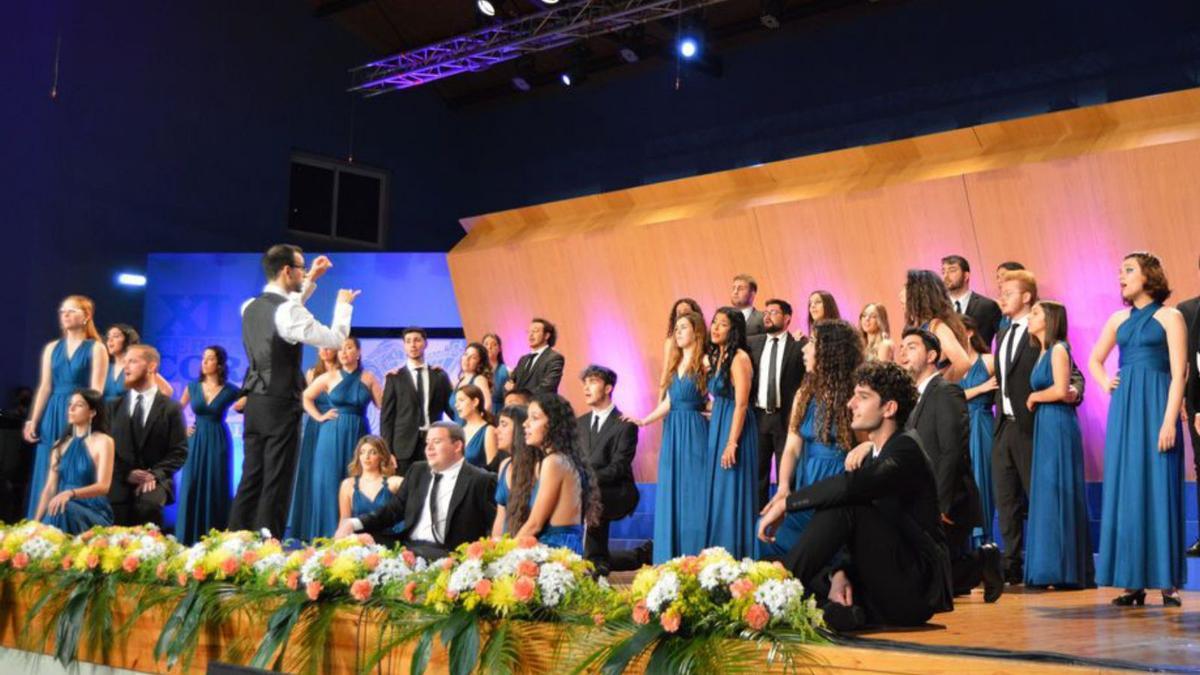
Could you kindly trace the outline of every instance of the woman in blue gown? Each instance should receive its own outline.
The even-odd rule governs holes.
[[[303,540],[332,536],[337,529],[339,512],[337,498],[340,486],[360,438],[370,433],[366,412],[371,401],[380,406],[382,394],[380,385],[372,373],[362,370],[360,362],[361,353],[358,339],[350,336],[343,344],[338,353],[340,368],[317,377],[303,394],[304,407],[310,416],[322,422],[316,445],[308,489],[307,529],[296,532],[296,538]],[[323,392],[328,393],[331,408],[321,415],[316,408],[316,399]]]
[[[180,400],[183,406],[192,408],[195,423],[189,429],[188,456],[180,474],[175,534],[178,541],[190,546],[213,529],[222,530],[227,528],[229,504],[231,500],[229,475],[232,452],[232,436],[225,417],[231,407],[239,408],[239,389],[228,383],[228,356],[223,346],[211,345],[204,350],[198,380],[189,383]]]
[[[1098,384],[1111,395],[1106,431],[1100,551],[1096,569],[1097,584],[1126,588],[1126,592],[1112,601],[1119,606],[1144,605],[1146,588],[1161,588],[1164,606],[1181,606],[1178,590],[1186,581],[1184,506],[1183,499],[1183,443],[1180,416],[1185,379],[1187,375],[1186,324],[1178,310],[1161,306],[1171,293],[1160,260],[1151,253],[1136,252],[1124,257],[1119,274],[1122,300],[1131,307],[1111,315],[1089,359],[1089,369]],[[1110,378],[1103,363],[1115,345],[1119,347],[1119,370]]]
[[[510,456],[499,464],[495,498],[497,510],[491,536],[498,538],[506,534],[518,532],[524,524],[536,499],[538,475],[542,456],[540,449],[525,444],[523,427],[527,416],[527,409],[523,406],[505,406],[499,415],[496,430],[497,442],[510,448]]]
[[[310,510],[309,504],[311,497],[311,469],[316,449],[316,445],[322,423],[306,412],[303,417],[301,443],[293,483],[292,496],[289,509],[287,530],[289,538],[299,538],[299,532],[307,532],[311,529],[307,520]],[[306,372],[306,384],[310,386],[316,378],[339,367],[338,360],[338,349],[320,348],[318,352],[318,363]],[[320,415],[324,415],[330,408],[328,393],[323,391],[314,399],[314,406]]]
[[[658,406],[644,418],[626,418],[641,428],[665,417],[659,453],[654,517],[653,562],[659,564],[681,555],[694,555],[704,548],[707,532],[708,464],[706,460],[708,421],[703,414],[706,406],[707,374],[703,361],[707,348],[707,331],[703,315],[689,311],[676,318],[674,344],[667,366],[671,380]]]
[[[1089,520],[1085,494],[1082,439],[1074,407],[1063,402],[1068,394],[1071,371],[1070,349],[1066,341],[1068,320],[1065,307],[1057,302],[1043,300],[1034,305],[1029,315],[1028,332],[1042,347],[1042,352],[1031,373],[1031,392],[1025,405],[1034,412],[1033,448],[1024,569],[1024,583],[1028,586],[1052,586],[1059,589],[1094,586],[1094,567],[1089,532]]]
[[[536,494],[527,519],[517,533],[516,537],[534,536],[544,545],[568,549],[582,556],[584,525],[598,523],[600,514],[599,492],[591,466],[582,455],[576,441],[576,419],[570,404],[558,394],[539,393],[529,405],[523,428],[526,444],[540,451],[542,458],[538,472]]]
[[[492,372],[486,348],[480,343],[473,342],[467,345],[460,359],[460,374],[452,389],[449,402],[451,410],[455,411],[452,417],[453,421],[461,426],[464,425],[464,419],[456,409],[457,393],[466,386],[473,385],[480,391],[484,401],[484,410],[490,411],[492,407]]]
[[[106,401],[110,403],[120,399],[126,391],[124,369],[126,349],[140,343],[140,334],[129,324],[118,323],[112,325],[106,332],[104,337],[106,349],[109,356],[109,372],[104,384],[103,394]],[[160,373],[155,373],[154,378],[159,392],[169,399],[174,395],[174,389]]]
[[[977,331],[977,324],[973,318],[964,315],[962,319],[968,337],[967,354],[972,366],[958,384],[963,388],[968,403],[969,417],[969,445],[973,474],[979,491],[983,525],[974,529],[972,536],[972,546],[976,548],[994,541],[992,529],[995,513],[992,478],[992,450],[994,426],[993,405],[994,393],[997,388],[994,358],[987,345]]]
[[[495,428],[491,423],[491,412],[485,404],[483,393],[479,388],[473,385],[464,385],[455,395],[455,409],[463,427],[467,440],[464,450],[464,456],[467,462],[473,465],[495,473],[502,459],[496,441]]]
[[[850,426],[851,415],[846,403],[854,392],[853,372],[865,360],[860,334],[847,322],[840,320],[822,320],[813,325],[811,338],[802,347],[806,375],[793,403],[788,435],[778,472],[779,487],[771,501],[786,500],[792,490],[797,490],[843,472],[847,453],[854,445],[855,436]],[[773,542],[760,544],[764,556],[781,558],[794,546],[814,513],[810,510],[789,512],[777,531]]]
[[[107,432],[106,411],[102,395],[98,390],[80,389],[68,397],[68,405],[63,415],[67,431],[52,447],[47,474],[38,496],[34,519],[55,527],[69,534],[79,534],[95,526],[112,526],[113,514],[108,498],[114,458],[114,442]]]
[[[746,343],[744,314],[730,307],[721,307],[714,315],[710,329],[709,368],[709,391],[713,398],[707,441],[708,488],[710,492],[707,511],[706,546],[723,547],[736,558],[757,557],[756,516],[757,497],[758,435],[755,413],[749,404],[753,368]]]
[[[493,415],[498,416],[504,406],[504,387],[510,376],[509,371],[505,363],[502,348],[502,341],[496,333],[486,333],[481,341],[487,352],[488,362],[493,374],[492,381],[492,409]]]
[[[366,435],[359,440],[354,452],[354,458],[346,468],[348,477],[342,481],[339,491],[339,520],[366,515],[385,506],[390,498],[398,492],[403,482],[403,477],[395,475],[396,461],[385,440],[376,435]],[[391,533],[398,534],[404,530],[404,524],[402,520],[391,529]]]
[[[44,346],[41,358],[39,383],[34,396],[30,417],[24,426],[23,434],[26,441],[36,446],[26,517],[31,519],[35,517],[39,499],[38,489],[46,482],[51,447],[63,437],[66,427],[68,402],[75,391],[82,388],[90,388],[103,393],[108,372],[108,355],[94,324],[94,304],[86,296],[72,295],[63,300],[58,311],[62,336]]]

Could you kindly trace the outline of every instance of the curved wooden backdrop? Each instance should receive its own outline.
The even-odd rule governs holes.
[[[449,253],[449,263],[465,331],[471,339],[493,330],[502,335],[509,367],[526,351],[525,330],[530,316],[546,316],[557,323],[568,369],[561,392],[582,409],[578,373],[589,361],[609,365],[620,374],[615,400],[623,410],[641,415],[653,407],[669,308],[678,297],[696,297],[710,318],[714,309],[728,303],[732,275],[751,272],[759,282],[758,307],[771,296],[787,299],[797,308],[793,328],[803,321],[806,298],[816,288],[833,292],[844,314],[854,318],[867,301],[885,302],[896,329],[903,319],[897,295],[908,267],[938,269],[941,256],[959,252],[972,262],[973,289],[995,297],[994,269],[1001,260],[1020,260],[1037,274],[1043,295],[1068,304],[1071,346],[1082,366],[1107,315],[1121,307],[1115,272],[1122,256],[1133,249],[1149,249],[1162,256],[1178,301],[1200,293],[1200,188],[1200,88],[1175,93],[985,125],[464,219],[468,235]],[[1107,396],[1090,382],[1081,415],[1089,480],[1101,477]],[[649,428],[642,433],[636,469],[640,481],[655,480],[659,431]]]

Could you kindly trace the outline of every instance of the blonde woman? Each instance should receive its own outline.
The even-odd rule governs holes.
[[[866,361],[894,361],[894,345],[890,338],[890,324],[885,306],[879,303],[869,303],[863,309],[860,314],[859,330],[864,344],[864,356]]]

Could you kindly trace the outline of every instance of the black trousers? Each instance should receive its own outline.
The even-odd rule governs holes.
[[[168,494],[163,485],[158,485],[154,490],[138,495],[132,495],[129,500],[111,503],[114,516],[114,524],[121,526],[137,526],[152,523],[162,528],[164,508],[168,500]]]
[[[1200,434],[1196,432],[1195,417],[1197,411],[1189,405],[1185,405],[1188,418],[1186,426],[1191,439],[1193,451],[1196,475],[1200,477]],[[1197,489],[1197,496],[1198,510],[1200,510],[1200,489]],[[1200,374],[1192,373],[1193,377],[1200,376]]]
[[[983,566],[979,553],[971,547],[970,538],[974,527],[957,525],[943,525],[943,531],[946,536],[951,564],[952,582],[952,588],[956,594],[966,594],[981,583],[983,578]]]
[[[599,574],[604,575],[613,571],[624,571],[635,570],[639,568],[636,554],[631,550],[624,550],[613,553],[609,547],[610,527],[611,521],[603,518],[599,524],[587,526],[585,530],[584,549],[584,558],[592,562]]]
[[[770,498],[770,486],[772,463],[774,457],[776,468],[780,465],[783,451],[787,440],[787,421],[781,409],[769,414],[760,408],[756,408],[758,423],[758,464],[757,468],[758,486],[758,510],[762,509]]]
[[[829,575],[835,556],[845,549],[851,562],[845,569],[851,584],[854,604],[863,609],[868,623],[895,626],[914,626],[923,624],[934,614],[922,592],[928,587],[928,567],[894,524],[871,504],[828,508],[817,511],[799,539],[787,555],[785,564],[815,597],[819,606],[829,605]]]
[[[996,434],[992,452],[992,478],[1001,535],[1004,545],[1004,566],[1006,576],[1020,576],[1023,571],[1024,527],[1027,516],[1032,459],[1032,438],[1021,430],[1015,420],[1002,417]]]
[[[416,447],[407,456],[403,457],[395,454],[397,449],[393,449],[393,453],[396,457],[397,466],[395,475],[404,477],[411,465],[419,461],[425,461],[425,450],[427,431],[418,431]]]
[[[247,397],[244,420],[244,455],[241,479],[231,508],[229,530],[257,530],[265,528],[278,538],[283,536],[292,493],[296,459],[299,447],[299,432],[302,409],[298,400],[252,394]]]

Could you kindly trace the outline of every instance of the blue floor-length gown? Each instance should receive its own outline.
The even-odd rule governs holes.
[[[995,515],[995,502],[993,494],[992,473],[992,452],[994,425],[994,418],[992,410],[993,396],[985,393],[968,400],[969,420],[969,445],[973,474],[979,490],[983,525],[975,528],[972,533],[972,544],[974,548],[993,541],[992,529]],[[986,365],[981,354],[959,383],[963,390],[978,386],[990,378]]]
[[[1062,402],[1037,404],[1034,411],[1033,449],[1024,570],[1025,585],[1084,588],[1094,584],[1093,563],[1084,480],[1082,438],[1074,407]],[[1041,356],[1031,372],[1031,388],[1035,393],[1053,386],[1052,349],[1069,349],[1065,342],[1059,342]]]
[[[479,427],[467,442],[464,451],[464,457],[467,462],[477,467],[487,469],[487,464],[485,442],[488,425],[484,424]]]
[[[239,390],[227,382],[210,402],[206,401],[201,383],[197,381],[188,384],[190,406],[195,417],[194,430],[188,441],[188,457],[180,473],[177,505],[176,538],[185,545],[191,545],[213,529],[223,530],[227,527],[230,499],[229,473],[232,450],[232,436],[225,416],[238,398]]]
[[[372,399],[371,392],[361,381],[362,368],[350,372],[342,371],[342,378],[329,392],[330,407],[338,411],[338,417],[321,424],[312,464],[310,492],[308,496],[308,530],[299,532],[297,537],[304,540],[332,536],[336,530],[339,516],[338,489],[347,472],[358,440],[369,432],[366,410]]]
[[[311,531],[308,518],[310,512],[311,488],[311,470],[316,450],[316,446],[322,422],[316,420],[306,413],[303,418],[302,439],[293,484],[292,498],[290,504],[287,529],[291,538],[301,539],[300,533]],[[324,414],[330,407],[328,392],[323,392],[315,398],[314,403],[319,413]]]
[[[823,408],[811,400],[798,431],[803,440],[802,453],[793,471],[792,492],[843,472],[848,449],[821,440],[817,437],[823,428]],[[777,557],[783,557],[798,540],[814,512],[810,510],[788,512],[778,530],[774,544],[760,544],[762,554]],[[836,427],[830,431],[836,435]]]
[[[106,495],[87,498],[74,498],[68,501],[64,510],[54,515],[43,515],[42,522],[55,527],[68,534],[79,534],[95,526],[112,526],[114,517],[112,509]],[[86,437],[74,437],[66,445],[60,457],[57,486],[57,494],[68,490],[82,488],[96,483],[96,468],[86,446]]]
[[[1131,307],[1129,317],[1117,328],[1116,341],[1119,348],[1119,383],[1111,395],[1106,429],[1100,552],[1097,562],[1097,584],[1132,589],[1154,588],[1165,589],[1182,587],[1186,581],[1182,424],[1176,419],[1175,445],[1167,452],[1158,451],[1158,433],[1165,415],[1171,378],[1166,331],[1153,316],[1162,304],[1152,303],[1142,308]]]
[[[671,402],[670,409],[663,422],[663,430],[659,456],[655,503],[653,559],[656,565],[681,555],[698,553],[704,546],[707,533],[706,525],[709,467],[706,461],[708,422],[703,414],[706,396],[698,387],[694,377],[675,374],[667,390]]]
[[[506,393],[504,387],[510,376],[508,368],[505,364],[498,364],[494,371],[492,394],[492,406],[494,415],[498,415],[504,406],[504,394]]]
[[[756,418],[752,407],[747,406],[742,429],[737,443],[736,462],[730,469],[721,467],[721,455],[729,439],[730,429],[736,406],[732,383],[726,388],[723,374],[718,371],[710,378],[709,387],[713,400],[707,443],[709,490],[706,545],[724,547],[734,558],[757,557],[757,471],[758,435]]]
[[[33,519],[48,470],[50,450],[67,429],[66,415],[70,398],[76,389],[91,387],[92,358],[95,341],[91,339],[83,340],[68,358],[66,337],[57,341],[51,352],[51,390],[38,426],[39,440],[36,447],[33,470],[30,482],[30,498],[27,507],[27,518]]]
[[[373,499],[368,497],[360,489],[360,476],[355,476],[353,480],[353,486],[351,510],[351,517],[360,517],[382,508],[386,506],[393,493],[389,490],[386,477]],[[404,531],[404,522],[401,521],[389,530],[393,533],[398,534]]]
[[[578,554],[583,556],[583,524],[559,525],[552,525],[546,524],[537,535],[538,542],[551,547],[567,548]],[[498,480],[495,492],[495,500],[498,505],[507,507],[511,495],[509,483],[511,472],[511,462],[503,468]],[[531,509],[537,498],[539,484],[535,482],[532,487],[529,503]],[[516,534],[507,531],[507,521],[505,527],[506,534]],[[585,480],[580,476],[579,481]]]
[[[111,403],[120,399],[124,394],[126,390],[123,368],[114,364],[110,366],[110,371],[105,381],[105,387],[103,393],[103,398],[107,403]],[[121,374],[114,378],[114,373],[119,373]]]

